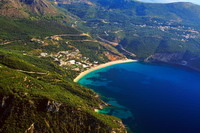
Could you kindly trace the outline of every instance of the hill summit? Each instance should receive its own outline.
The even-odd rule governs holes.
[[[53,15],[57,14],[57,12],[55,8],[49,1],[43,0],[0,0],[1,4],[0,7],[0,15],[3,16],[13,17],[22,18],[30,16],[31,14],[44,15]]]

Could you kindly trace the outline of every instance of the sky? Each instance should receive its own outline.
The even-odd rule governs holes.
[[[200,0],[137,0],[140,1],[144,2],[157,3],[166,3],[179,2],[189,2],[200,5]]]

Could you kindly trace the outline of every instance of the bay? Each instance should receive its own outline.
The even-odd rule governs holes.
[[[130,128],[132,132],[137,133],[200,133],[200,73],[186,69],[178,67],[166,65],[150,64],[143,63],[139,62],[135,62],[129,63],[118,64],[106,67],[93,71],[81,78],[78,82],[79,83],[94,90],[96,92],[101,95],[101,99],[113,106],[106,107],[102,110],[99,110],[99,112],[115,116],[121,118],[126,125]]]

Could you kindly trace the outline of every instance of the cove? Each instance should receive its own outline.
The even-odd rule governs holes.
[[[200,73],[182,68],[173,66],[153,64],[149,64],[138,62],[134,62],[130,63],[126,63],[113,65],[109,66],[93,71],[89,73],[83,77],[77,82],[82,85],[91,88],[102,97],[100,98],[112,106],[107,107],[102,110],[99,110],[100,113],[104,113],[115,116],[121,118],[126,125],[135,133],[200,133]]]

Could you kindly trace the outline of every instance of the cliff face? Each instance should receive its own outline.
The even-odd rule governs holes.
[[[167,63],[171,62],[172,63],[178,62],[177,63],[181,61],[182,57],[182,55],[178,53],[156,53],[152,55],[145,59],[147,60],[144,60],[148,62],[149,61],[158,61]]]
[[[26,133],[36,133],[53,132],[60,133],[58,132],[81,133],[90,133],[95,132],[104,133],[108,133],[112,131],[112,128],[111,128],[90,114],[83,111],[79,108],[72,107],[67,105],[56,102],[43,97],[37,97],[31,100],[23,100],[11,95],[5,95],[1,94],[0,99],[1,106],[0,107],[0,111],[1,115],[0,120],[0,132],[9,133],[19,132]]]
[[[45,0],[20,0],[20,3],[21,1],[23,7],[28,9],[32,12],[38,14],[44,15],[46,14],[55,15],[57,12],[55,8],[55,7],[52,6],[51,3]]]
[[[165,63],[174,64],[185,66],[189,68],[191,68],[195,70],[200,71],[199,65],[200,66],[199,60],[200,62],[200,57],[196,56],[191,56],[193,55],[188,56],[186,52],[186,54],[176,53],[156,53],[152,55],[145,59],[145,62],[161,62]]]
[[[1,5],[0,11],[0,15],[4,16],[22,18],[30,16],[30,14],[45,15],[53,15],[57,14],[57,12],[55,8],[51,3],[45,0],[0,0],[0,7]]]

